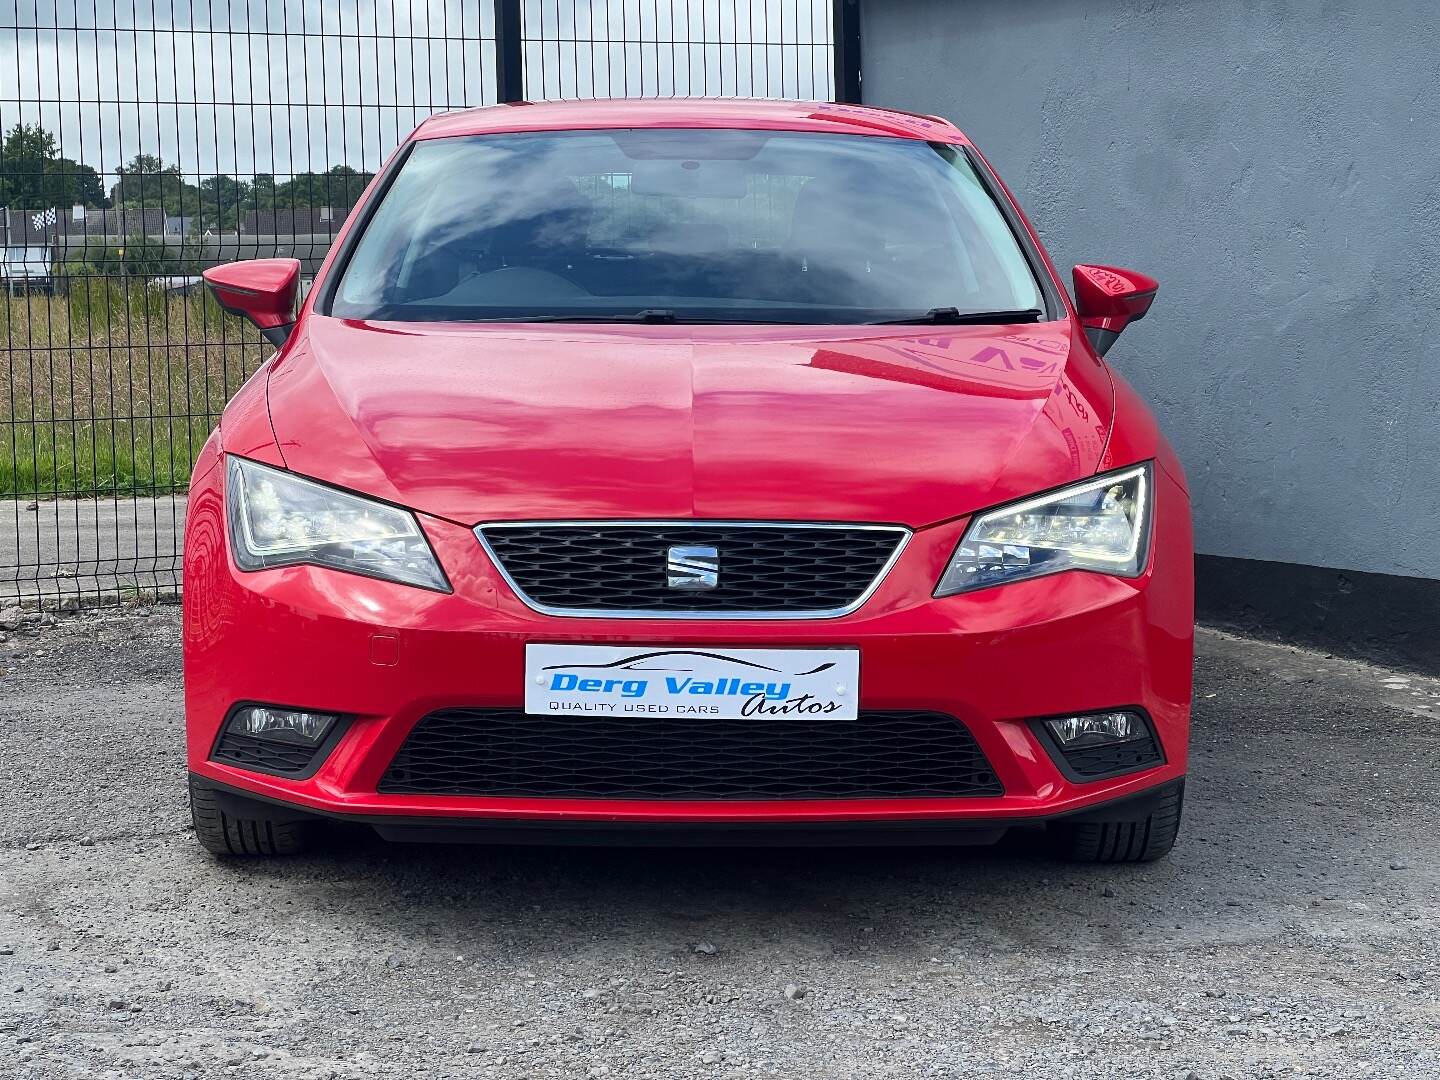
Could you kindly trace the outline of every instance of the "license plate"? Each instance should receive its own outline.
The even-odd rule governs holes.
[[[586,714],[628,716],[688,716],[719,719],[799,718],[852,721],[858,717],[859,650],[853,649],[728,649],[546,644],[527,644],[525,710],[532,715]]]

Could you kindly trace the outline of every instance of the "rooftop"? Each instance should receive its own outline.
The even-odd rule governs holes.
[[[439,114],[421,123],[414,137],[424,139],[507,132],[623,128],[717,128],[810,131],[896,137],[966,144],[965,136],[953,125],[940,118],[866,106],[825,102],[727,98],[671,98],[667,99],[618,99],[505,104]]]

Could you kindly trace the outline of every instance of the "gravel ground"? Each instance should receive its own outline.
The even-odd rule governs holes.
[[[837,1077],[1440,1077],[1440,816],[1435,801],[1440,683],[1211,632],[1201,634],[1193,772],[1181,844],[1169,860],[1142,867],[1075,867],[1050,863],[1032,837],[1018,834],[996,849],[774,852],[395,847],[361,834],[337,836],[328,853],[279,862],[216,862],[195,846],[184,807],[178,616],[160,607],[145,616],[108,612],[0,634],[0,685],[0,1075],[7,1077]]]

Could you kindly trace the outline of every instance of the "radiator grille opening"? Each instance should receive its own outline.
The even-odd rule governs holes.
[[[632,613],[740,615],[747,613],[790,615],[842,614],[864,601],[909,535],[904,527],[702,523],[661,524],[573,523],[481,526],[477,532],[524,601],[553,613]],[[714,547],[719,568],[713,589],[671,588],[668,554],[672,547]]]

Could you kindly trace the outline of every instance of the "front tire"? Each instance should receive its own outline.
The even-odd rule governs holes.
[[[197,840],[206,851],[219,856],[277,856],[297,854],[306,849],[308,838],[308,822],[294,820],[280,820],[259,816],[236,816],[223,809],[216,790],[192,778],[189,787],[191,812]]]
[[[1048,828],[1057,855],[1070,861],[1089,863],[1132,863],[1155,861],[1169,853],[1177,838],[1183,810],[1184,785],[1180,784],[1162,794],[1149,813],[1135,818],[1073,823],[1058,822]]]

